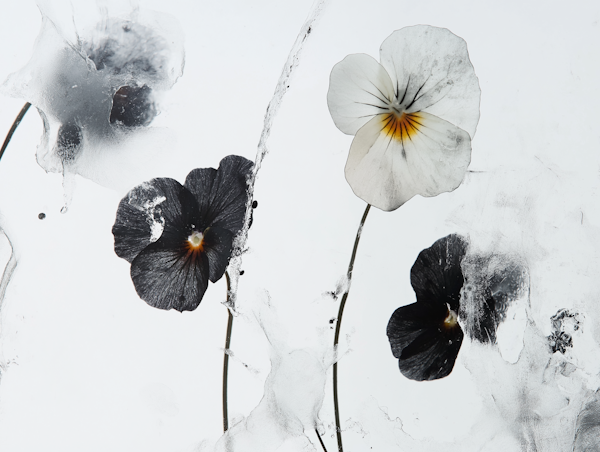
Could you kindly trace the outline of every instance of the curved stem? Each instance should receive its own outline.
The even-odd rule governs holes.
[[[28,101],[22,108],[13,123],[11,128],[8,133],[0,150],[0,159],[1,159],[12,137],[12,136],[22,120],[31,105]]]
[[[229,428],[228,421],[228,401],[227,403],[228,375],[229,352],[233,322],[233,316],[230,309],[228,307],[228,320],[226,336],[224,353],[223,376],[222,402],[223,406],[223,427],[225,433]],[[229,275],[226,271],[225,273],[227,284],[227,300],[229,303],[230,293],[230,279]]]
[[[368,203],[363,215],[357,232],[347,274],[347,288],[342,298],[338,312],[337,321],[334,339],[334,349],[337,349],[339,338],[344,308],[348,297],[352,275],[355,258],[363,227],[370,209],[371,205]],[[343,452],[339,411],[338,398],[338,383],[337,360],[333,366],[333,386],[334,408],[336,427],[336,432],[339,452]]]

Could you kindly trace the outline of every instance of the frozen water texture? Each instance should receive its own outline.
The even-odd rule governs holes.
[[[328,342],[328,327],[320,323],[320,312],[324,303],[328,303],[327,297],[297,308],[292,312],[279,310],[277,301],[272,301],[267,293],[240,307],[240,316],[258,323],[269,343],[271,368],[264,386],[264,394],[258,406],[245,418],[231,427],[215,446],[214,451],[260,450],[264,452],[283,450],[319,451],[315,433],[321,424],[318,415],[323,403],[328,369],[333,364],[333,355]]]
[[[302,49],[322,11],[326,7],[327,0],[316,0],[291,49],[276,86],[275,91],[267,107],[264,119],[263,128],[260,136],[252,175],[249,181],[249,199],[246,212],[245,226],[235,238],[234,249],[244,250],[248,237],[248,231],[252,215],[252,208],[254,185],[263,160],[268,152],[267,143],[269,139],[273,123],[283,99],[288,89],[291,78],[300,61]],[[235,310],[237,288],[242,260],[241,255],[232,257],[229,265],[231,280],[231,292],[230,307]]]
[[[118,17],[112,16],[107,8],[97,8],[96,22],[77,14],[77,9],[62,11],[56,6],[65,2],[41,2],[42,26],[29,63],[19,71],[10,75],[1,88],[6,93],[27,100],[38,109],[44,125],[44,132],[37,151],[37,161],[46,171],[57,172],[69,171],[96,180],[102,179],[103,160],[110,159],[117,153],[125,153],[127,147],[122,143],[130,141],[131,136],[150,124],[159,111],[160,99],[182,74],[184,58],[182,36],[176,21],[167,15],[136,9]]]
[[[2,310],[5,294],[12,275],[17,264],[17,261],[10,241],[4,232],[0,228],[0,270],[1,274],[0,285],[0,338],[2,334]],[[0,352],[0,378],[6,369],[6,363]]]
[[[508,361],[513,363],[517,360],[522,347],[529,293],[529,273],[522,259],[518,255],[482,254],[472,251],[463,261],[461,265],[465,281],[462,290],[460,308],[460,320],[464,325],[466,333],[473,339],[485,343],[490,343],[498,346],[501,354]],[[498,340],[499,333],[503,340]]]

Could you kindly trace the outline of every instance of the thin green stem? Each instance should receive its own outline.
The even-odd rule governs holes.
[[[363,215],[357,232],[347,274],[347,288],[343,295],[338,312],[337,321],[334,339],[334,349],[337,349],[339,338],[344,308],[348,297],[354,264],[355,258],[363,227],[370,209],[371,205],[368,203]],[[338,371],[337,360],[333,366],[333,386],[334,408],[336,427],[336,432],[339,452],[343,452],[339,411],[338,396]]]
[[[233,322],[233,316],[230,309],[228,307],[228,320],[226,336],[224,353],[223,376],[222,402],[223,406],[223,428],[225,433],[229,429],[228,420],[228,402],[227,398],[228,384],[228,374],[229,352]],[[229,303],[231,286],[230,282],[230,278],[227,272],[225,272],[227,287],[227,300]]]
[[[31,105],[28,101],[22,108],[13,123],[11,128],[8,133],[0,150],[0,159],[1,159],[14,133]]]

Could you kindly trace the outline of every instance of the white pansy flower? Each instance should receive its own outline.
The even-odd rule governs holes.
[[[429,197],[454,190],[462,182],[470,161],[471,143],[479,118],[480,87],[469,58],[465,41],[448,30],[425,25],[418,25],[397,30],[383,42],[380,51],[381,64],[367,54],[350,55],[333,67],[327,100],[330,112],[337,127],[344,133],[354,136],[345,169],[346,178],[356,195],[374,206],[386,211],[395,210],[417,194]]]

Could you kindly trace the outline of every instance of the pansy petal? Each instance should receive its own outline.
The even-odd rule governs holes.
[[[399,367],[402,374],[409,379],[420,381],[444,378],[450,374],[454,366],[463,338],[462,330],[457,327],[457,333],[452,337],[438,336],[431,342],[431,346],[424,351],[413,355],[408,358],[399,358]]]
[[[398,118],[390,114],[379,115],[371,120],[359,130],[351,146],[345,169],[346,178],[356,195],[367,202],[385,211],[393,211],[417,194],[428,197],[451,191],[458,187],[463,179],[470,161],[471,147],[470,137],[466,132],[435,116],[425,113],[416,113]]]
[[[408,113],[423,111],[433,114],[464,130],[473,138],[478,123],[481,90],[468,54],[466,42],[446,29],[423,25],[418,25],[397,30],[383,42],[380,51],[381,63],[397,86],[399,100],[403,99],[402,105]]]
[[[387,110],[387,106],[394,97],[394,88],[391,80],[385,69],[374,59],[370,56],[365,54],[355,54],[348,56],[332,69],[327,100],[330,112],[336,126],[343,132],[350,135],[356,134],[359,129],[377,114]]]
[[[222,277],[228,265],[233,247],[233,240],[234,236],[231,231],[216,226],[210,227],[204,231],[204,251],[208,257],[209,267],[209,280],[214,283]]]
[[[449,305],[452,310],[459,313],[459,306],[460,294],[464,283],[464,279],[461,267],[461,263],[466,253],[468,243],[464,237],[456,234],[452,234],[436,241],[431,247],[420,252],[411,270],[411,284],[417,296],[418,301],[429,304],[437,304],[443,306]]]
[[[463,339],[463,333],[458,323],[454,322],[447,324],[443,322],[448,312],[447,308],[426,303],[417,302],[397,309],[393,314],[388,324],[387,333],[393,355],[399,359],[399,367],[403,375],[411,379],[420,381],[437,379],[445,377],[451,372]]]
[[[404,349],[417,338],[426,332],[437,329],[438,325],[442,323],[447,311],[447,307],[432,304],[422,303],[415,303],[398,308],[391,317],[387,329],[387,333],[393,354],[396,358],[400,358]]]
[[[185,310],[191,311],[197,308],[207,288],[209,275],[209,263],[206,253],[190,251],[183,245],[176,247],[169,241],[165,241],[161,239],[145,248],[133,261],[131,267],[131,277],[138,295],[151,306],[164,310],[175,309],[181,312]]]
[[[118,256],[132,262],[145,247],[159,239],[162,234],[179,236],[185,227],[186,219],[197,216],[198,209],[197,204],[190,192],[174,179],[166,178],[156,178],[132,189],[120,202],[112,231],[115,238],[115,251]]]
[[[244,157],[234,155],[230,155],[221,160],[218,170],[210,169],[195,169],[189,173],[184,184],[194,195],[198,201],[202,221],[207,225],[218,226],[231,231],[235,235],[243,226],[248,198],[248,179],[251,174],[253,163]]]

